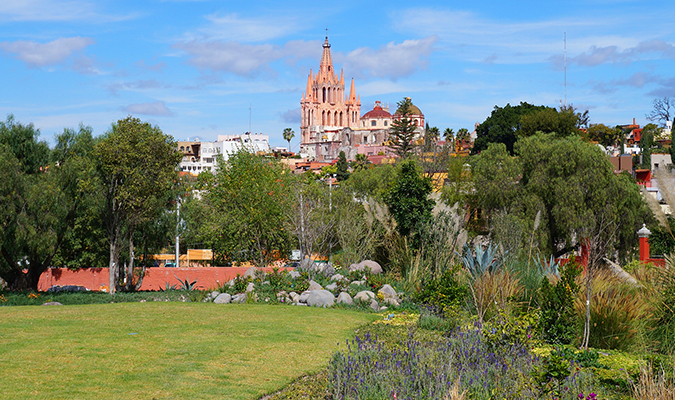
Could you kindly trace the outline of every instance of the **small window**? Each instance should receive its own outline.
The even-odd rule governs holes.
[[[185,151],[185,150],[184,146],[181,146],[180,149],[180,151]]]
[[[187,152],[190,152],[191,150],[190,146],[187,146],[186,149]]]
[[[376,121],[374,120],[371,121],[371,126],[376,126]]]
[[[385,120],[384,122],[384,126],[388,126],[388,121]]]

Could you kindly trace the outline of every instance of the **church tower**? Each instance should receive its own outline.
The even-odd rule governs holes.
[[[323,46],[323,52],[318,72],[315,76],[311,70],[308,77],[306,90],[301,99],[301,152],[306,153],[313,157],[317,156],[314,149],[319,148],[321,144],[339,141],[340,131],[344,128],[357,128],[360,120],[360,99],[355,92],[354,82],[352,78],[349,94],[345,95],[345,84],[343,71],[341,71],[339,79],[334,70],[330,50],[330,45],[326,36]]]

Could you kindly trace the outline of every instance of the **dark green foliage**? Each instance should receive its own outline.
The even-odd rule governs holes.
[[[428,197],[433,189],[429,178],[421,175],[418,170],[414,161],[408,160],[401,163],[398,176],[393,186],[387,193],[385,197],[385,202],[397,223],[397,229],[400,235],[405,236],[409,236],[417,229],[419,225],[427,221],[431,218],[431,212],[434,205],[434,201]]]
[[[671,254],[675,248],[675,239],[671,232],[675,232],[675,219],[670,215],[666,215],[667,221],[670,226],[670,230],[660,225],[650,226],[649,228],[652,233],[649,237],[650,252],[653,255],[665,256]]]
[[[535,106],[522,101],[520,105],[512,106],[509,104],[502,108],[496,106],[489,117],[476,128],[476,138],[472,152],[479,153],[488,148],[489,144],[494,143],[503,143],[510,154],[513,154],[514,149],[514,145],[517,139],[516,133],[521,129],[521,118],[525,115],[547,109],[543,106]]]
[[[12,153],[19,163],[19,167],[22,173],[30,174],[34,174],[43,169],[48,165],[50,151],[47,142],[38,140],[40,133],[38,129],[35,129],[32,123],[25,125],[15,121],[14,117],[10,114],[5,122],[0,121],[0,144],[6,145],[8,150]]]
[[[342,186],[346,188],[354,194],[357,198],[366,199],[371,197],[379,201],[383,199],[387,191],[393,184],[396,179],[396,170],[394,166],[390,164],[376,165],[371,164],[360,168],[355,168],[354,172],[351,173],[350,177]]]
[[[337,175],[336,177],[339,182],[343,182],[349,178],[350,174],[348,170],[349,165],[346,159],[346,155],[345,155],[344,151],[340,151],[336,165],[337,169]]]
[[[553,108],[547,107],[546,108],[526,114],[521,117],[521,126],[518,135],[522,137],[532,136],[538,132],[549,133],[554,133],[558,137],[565,137],[573,135],[578,135],[579,131],[577,127],[579,119],[573,108],[565,108],[559,111]]]
[[[579,288],[574,279],[580,274],[580,267],[573,258],[570,261],[561,267],[560,278],[553,286],[549,281],[549,277],[544,277],[541,284],[540,295],[541,322],[543,338],[545,342],[553,344],[568,344],[572,342],[576,336],[577,332],[576,321],[577,319],[575,311],[574,302]]]
[[[570,376],[570,363],[568,359],[567,360],[562,352],[555,350],[549,356],[545,358],[543,366],[536,370],[535,371],[535,375],[542,394],[546,394],[556,396],[555,398],[559,397],[565,380]]]
[[[417,127],[414,120],[411,118],[412,112],[412,103],[410,98],[406,98],[399,102],[396,114],[400,116],[400,118],[394,120],[392,123],[389,139],[391,143],[389,147],[393,149],[395,154],[401,158],[406,158],[411,155],[415,147],[414,143],[415,131]]]
[[[666,267],[659,276],[658,285],[658,298],[655,299],[656,307],[654,314],[654,320],[653,327],[650,333],[650,337],[655,345],[656,349],[665,354],[673,354],[675,351],[675,272],[672,267]]]

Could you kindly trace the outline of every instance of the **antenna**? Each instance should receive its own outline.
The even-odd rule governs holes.
[[[249,134],[251,134],[252,133],[251,128],[251,113],[252,105],[250,102],[249,109]]]
[[[564,103],[565,109],[567,106],[567,90],[566,71],[566,67],[567,67],[566,63],[567,59],[566,54],[566,30],[564,33]]]

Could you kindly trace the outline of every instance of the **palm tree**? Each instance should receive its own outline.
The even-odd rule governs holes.
[[[283,132],[283,136],[284,140],[287,140],[288,144],[288,150],[290,153],[291,148],[290,147],[290,142],[291,140],[294,136],[294,131],[290,128],[285,128]]]
[[[443,133],[445,141],[452,141],[454,138],[454,133],[453,129],[449,128],[446,128]]]

